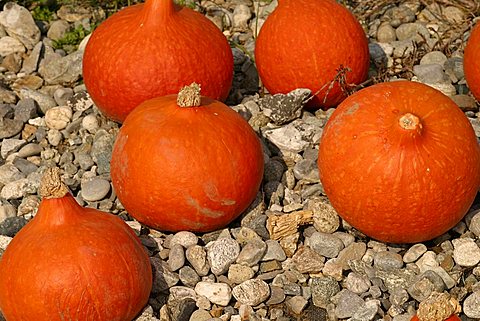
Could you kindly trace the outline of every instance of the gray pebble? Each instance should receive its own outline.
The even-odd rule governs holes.
[[[337,237],[331,234],[324,233],[320,232],[314,232],[308,239],[307,237],[305,244],[309,246],[319,254],[328,258],[332,258],[337,257],[339,253],[344,247],[343,242]]]
[[[392,252],[388,251],[382,251],[374,254],[374,267],[385,271],[392,271],[403,268],[403,260],[402,256],[397,253]]]
[[[208,274],[210,268],[209,264],[207,260],[207,254],[205,250],[202,246],[198,245],[193,245],[188,247],[186,251],[186,257],[199,276],[204,276]]]
[[[0,156],[5,160],[10,153],[18,151],[20,148],[26,144],[26,140],[20,139],[9,138],[3,140],[0,149]]]
[[[365,301],[361,297],[354,293],[348,290],[344,289],[337,294],[335,296],[338,301],[335,310],[335,315],[341,319],[345,318],[349,318],[353,316],[355,312],[365,306]]]
[[[342,269],[346,270],[349,269],[349,262],[358,260],[362,259],[362,258],[366,252],[366,248],[367,248],[366,244],[361,242],[354,242],[342,250],[340,252],[336,260],[336,263],[342,267]]]
[[[463,311],[468,318],[479,319],[480,317],[480,291],[475,291],[466,298],[463,303]]]
[[[421,243],[417,243],[419,244],[412,245],[403,256],[403,261],[406,263],[410,263],[414,262],[419,258],[427,251],[427,247],[423,244]]]
[[[364,275],[354,272],[350,272],[347,276],[344,282],[344,284],[345,288],[352,292],[356,294],[361,294],[367,292],[370,288],[370,280]]]
[[[314,277],[310,279],[310,285],[312,293],[312,300],[314,305],[321,308],[326,308],[331,303],[330,298],[335,295],[340,291],[340,287],[337,281],[333,277],[327,276],[321,277]]]
[[[38,116],[36,102],[32,99],[29,98],[25,99],[20,99],[15,107],[15,114],[14,118],[18,120],[20,120],[25,123],[30,119]]]
[[[42,152],[43,148],[38,144],[34,143],[29,143],[21,148],[18,152],[17,156],[21,158],[26,158],[32,156],[38,155]]]
[[[6,200],[18,199],[24,197],[29,194],[33,194],[36,193],[37,187],[34,183],[27,178],[23,178],[9,183],[7,184],[1,189],[0,196]]]
[[[452,78],[455,82],[464,78],[463,58],[457,57],[451,57],[447,59],[447,61],[443,64],[446,73]]]
[[[25,178],[25,174],[22,173],[15,165],[8,163],[5,164],[0,166],[0,185],[5,185],[11,182]]]
[[[220,275],[228,271],[229,266],[236,260],[239,255],[240,251],[240,245],[234,239],[228,238],[222,238],[211,242],[206,245],[207,254],[207,258],[210,265],[211,271],[216,275]]]
[[[431,51],[423,56],[420,62],[421,65],[430,64],[438,64],[442,66],[444,65],[447,60],[447,57],[442,52],[438,51]]]
[[[16,119],[0,118],[0,139],[8,138],[20,133],[23,127],[23,121]]]
[[[189,321],[206,321],[211,319],[212,318],[211,314],[207,311],[202,309],[197,309],[199,310],[194,311],[190,317]]]
[[[174,234],[170,241],[170,247],[172,247],[177,244],[181,245],[185,248],[195,245],[198,243],[198,238],[194,233],[187,231],[181,231]]]
[[[354,321],[369,321],[374,320],[375,317],[379,309],[380,303],[378,300],[368,300],[370,301],[366,301],[364,306],[354,313],[351,320]],[[404,321],[409,321],[410,319],[406,320]]]
[[[97,171],[98,174],[105,174],[110,172],[110,162],[113,146],[115,140],[114,136],[102,129],[98,130],[95,136],[91,151],[92,158],[97,165],[98,166]]]
[[[81,184],[82,191],[81,191],[83,199],[87,201],[97,201],[101,200],[106,197],[109,192],[111,187],[110,182],[104,179],[96,177]]]
[[[12,205],[8,203],[1,205],[0,206],[0,223],[4,221],[5,219],[9,218],[14,217],[17,215],[17,211],[15,207]]]
[[[168,261],[167,262],[171,271],[173,272],[178,270],[185,265],[185,254],[184,249],[181,245],[177,244],[170,248]]]
[[[302,313],[308,303],[306,299],[301,296],[296,295],[286,300],[286,305],[290,311],[297,315]]]
[[[251,240],[242,248],[236,260],[237,263],[252,266],[256,265],[264,255],[266,251],[267,247],[265,243],[261,240]]]
[[[23,217],[19,216],[13,216],[15,217],[10,217],[6,218],[1,222],[0,223],[0,235],[9,236],[9,237],[13,237],[27,224],[27,220]]]
[[[416,300],[420,302],[428,298],[433,291],[442,293],[445,289],[445,285],[441,277],[433,271],[429,270],[423,273],[415,278],[411,286],[408,287],[408,293]]]
[[[190,287],[194,287],[200,280],[200,278],[193,268],[189,266],[183,266],[179,271],[179,277],[181,282],[185,285]]]
[[[388,43],[392,42],[396,40],[396,33],[394,28],[388,23],[383,23],[378,27],[377,32],[377,41],[383,43]]]
[[[238,285],[233,288],[232,293],[234,297],[240,304],[244,304],[252,306],[256,306],[263,302],[267,300],[270,295],[270,288],[267,283],[262,280],[256,279],[252,279],[244,282]]]
[[[480,236],[480,210],[477,210],[473,212],[468,214],[469,217],[471,217],[470,221],[468,225],[470,231],[474,233],[476,237]],[[1,170],[1,166],[0,168]],[[1,178],[1,174],[0,176]]]
[[[413,70],[414,74],[417,76],[419,81],[423,83],[430,84],[443,83],[449,81],[448,77],[443,70],[442,65],[438,64],[426,64],[422,65],[414,65]]]
[[[67,21],[61,20],[57,20],[52,22],[49,29],[47,33],[47,37],[53,40],[58,40],[65,37],[65,34],[69,31],[71,27],[69,23]]]
[[[310,183],[318,183],[319,181],[319,175],[317,163],[315,160],[307,159],[303,159],[295,164],[293,171],[294,175],[297,180],[304,180]]]
[[[415,40],[416,42],[420,42],[424,39],[430,39],[430,34],[427,28],[423,25],[419,23],[406,23],[399,26],[396,30],[396,36],[399,41],[408,40]]]
[[[62,140],[63,137],[59,130],[54,129],[50,129],[47,134],[47,138],[49,142],[52,146],[58,146]]]
[[[28,175],[32,173],[37,171],[38,167],[38,166],[31,162],[25,159],[21,158],[15,158],[15,159],[13,162],[13,163],[23,174]]]
[[[56,90],[55,91],[53,95],[55,100],[59,106],[63,106],[68,104],[69,100],[73,97],[74,93],[73,90],[74,89],[61,87]]]
[[[297,270],[301,273],[316,273],[320,272],[324,265],[325,258],[312,249],[308,246],[301,246],[295,253],[292,258],[292,262]]]
[[[179,279],[178,274],[171,271],[169,269],[167,262],[163,261],[159,258],[155,257],[151,257],[150,260],[152,264],[154,272],[153,280],[152,293],[156,294],[164,291],[168,289],[173,290],[170,288],[178,283]]]
[[[271,285],[270,288],[270,296],[268,300],[266,302],[267,305],[275,305],[280,303],[284,301],[286,296],[282,288],[277,286]]]

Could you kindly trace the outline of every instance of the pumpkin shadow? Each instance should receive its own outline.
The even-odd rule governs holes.
[[[260,82],[258,72],[254,62],[249,55],[245,52],[237,48],[233,48],[232,50],[234,57],[234,71],[232,85],[229,95],[225,102],[228,106],[240,104],[246,95],[253,95],[259,92],[260,86]]]

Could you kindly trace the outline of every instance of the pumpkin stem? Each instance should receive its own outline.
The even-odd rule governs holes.
[[[62,181],[60,175],[60,169],[57,167],[47,168],[42,178],[39,188],[39,193],[42,198],[50,199],[53,198],[61,198],[65,196],[69,191],[66,185]]]
[[[153,22],[161,20],[161,19],[169,16],[175,12],[175,4],[173,0],[146,0],[143,9],[144,14],[145,12],[145,21],[149,21]]]
[[[400,127],[406,130],[416,130],[418,131],[422,129],[422,125],[420,119],[416,116],[410,113],[405,113],[407,114],[402,115],[399,120]]]
[[[177,96],[177,105],[181,107],[197,107],[201,105],[201,102],[200,85],[194,82],[193,83],[189,85],[182,88],[179,92]]]

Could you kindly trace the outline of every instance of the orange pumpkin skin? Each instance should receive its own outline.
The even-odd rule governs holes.
[[[111,119],[122,122],[131,110],[147,99],[175,93],[186,83],[196,82],[201,84],[203,95],[225,101],[230,90],[233,77],[233,56],[229,45],[223,33],[209,20],[201,14],[190,9],[174,5],[173,0],[147,0],[145,4],[140,4],[125,8],[107,19],[94,31],[87,44],[83,59],[83,76],[86,87],[92,99],[100,110]]]
[[[464,58],[463,62],[465,77],[468,86],[470,90],[476,99],[480,101],[480,23],[478,23],[473,29],[470,36],[464,51]]]
[[[151,227],[161,230],[175,231],[186,230],[197,232],[203,232],[215,230],[225,226],[241,214],[255,198],[263,176],[263,154],[259,139],[248,123],[237,113],[222,103],[202,96],[201,107],[179,107],[176,102],[177,95],[169,95],[144,102],[129,115],[122,126],[113,149],[111,164],[111,172],[112,182],[119,199],[129,213],[139,221]]]
[[[152,285],[152,273],[149,259],[139,240],[128,226],[118,217],[93,209],[81,208],[71,194],[61,198],[43,199],[36,216],[16,235],[8,246],[0,261],[0,309],[8,321],[22,321],[26,320],[49,321],[77,320],[82,321],[131,321],[141,310],[147,302]]]
[[[354,16],[345,8],[333,0],[279,0],[278,7],[272,12],[263,25],[256,40],[255,53],[256,63],[260,79],[271,94],[286,93],[297,88],[310,88],[316,94],[315,98],[309,103],[309,107],[321,107],[326,108],[334,106],[343,100],[345,96],[337,82],[329,89],[331,83],[334,79],[340,66],[351,68],[351,72],[346,72],[346,84],[358,84],[365,80],[368,74],[369,60],[368,42],[365,34],[361,26]]]
[[[339,215],[354,227],[371,237],[385,242],[404,243],[420,242],[431,239],[447,231],[458,223],[469,209],[480,186],[480,149],[474,132],[468,120],[455,103],[435,89],[419,83],[404,81],[373,85],[352,95],[339,105],[325,126],[320,143],[318,164],[320,177],[326,193]],[[405,129],[400,126],[400,119],[407,114],[418,116],[421,128]]]
[[[455,315],[455,314],[444,320],[445,321],[461,321],[460,317],[457,316],[459,315]],[[415,314],[411,319],[411,321],[419,321],[419,319],[417,315]]]

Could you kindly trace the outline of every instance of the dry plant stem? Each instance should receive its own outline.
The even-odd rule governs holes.
[[[183,87],[180,91],[177,97],[177,105],[181,107],[197,107],[201,105],[201,96],[200,92],[201,90],[200,85],[194,82],[188,86]]]
[[[47,169],[43,175],[39,189],[39,193],[42,198],[50,199],[53,198],[60,198],[65,196],[69,191],[66,185],[62,182],[60,174],[60,169],[57,167],[53,167]]]
[[[302,225],[309,224],[313,224],[313,211],[309,210],[304,210],[282,215],[269,215],[267,221],[267,229],[270,234],[270,238],[274,240],[279,240],[288,237],[297,233],[298,227]]]

